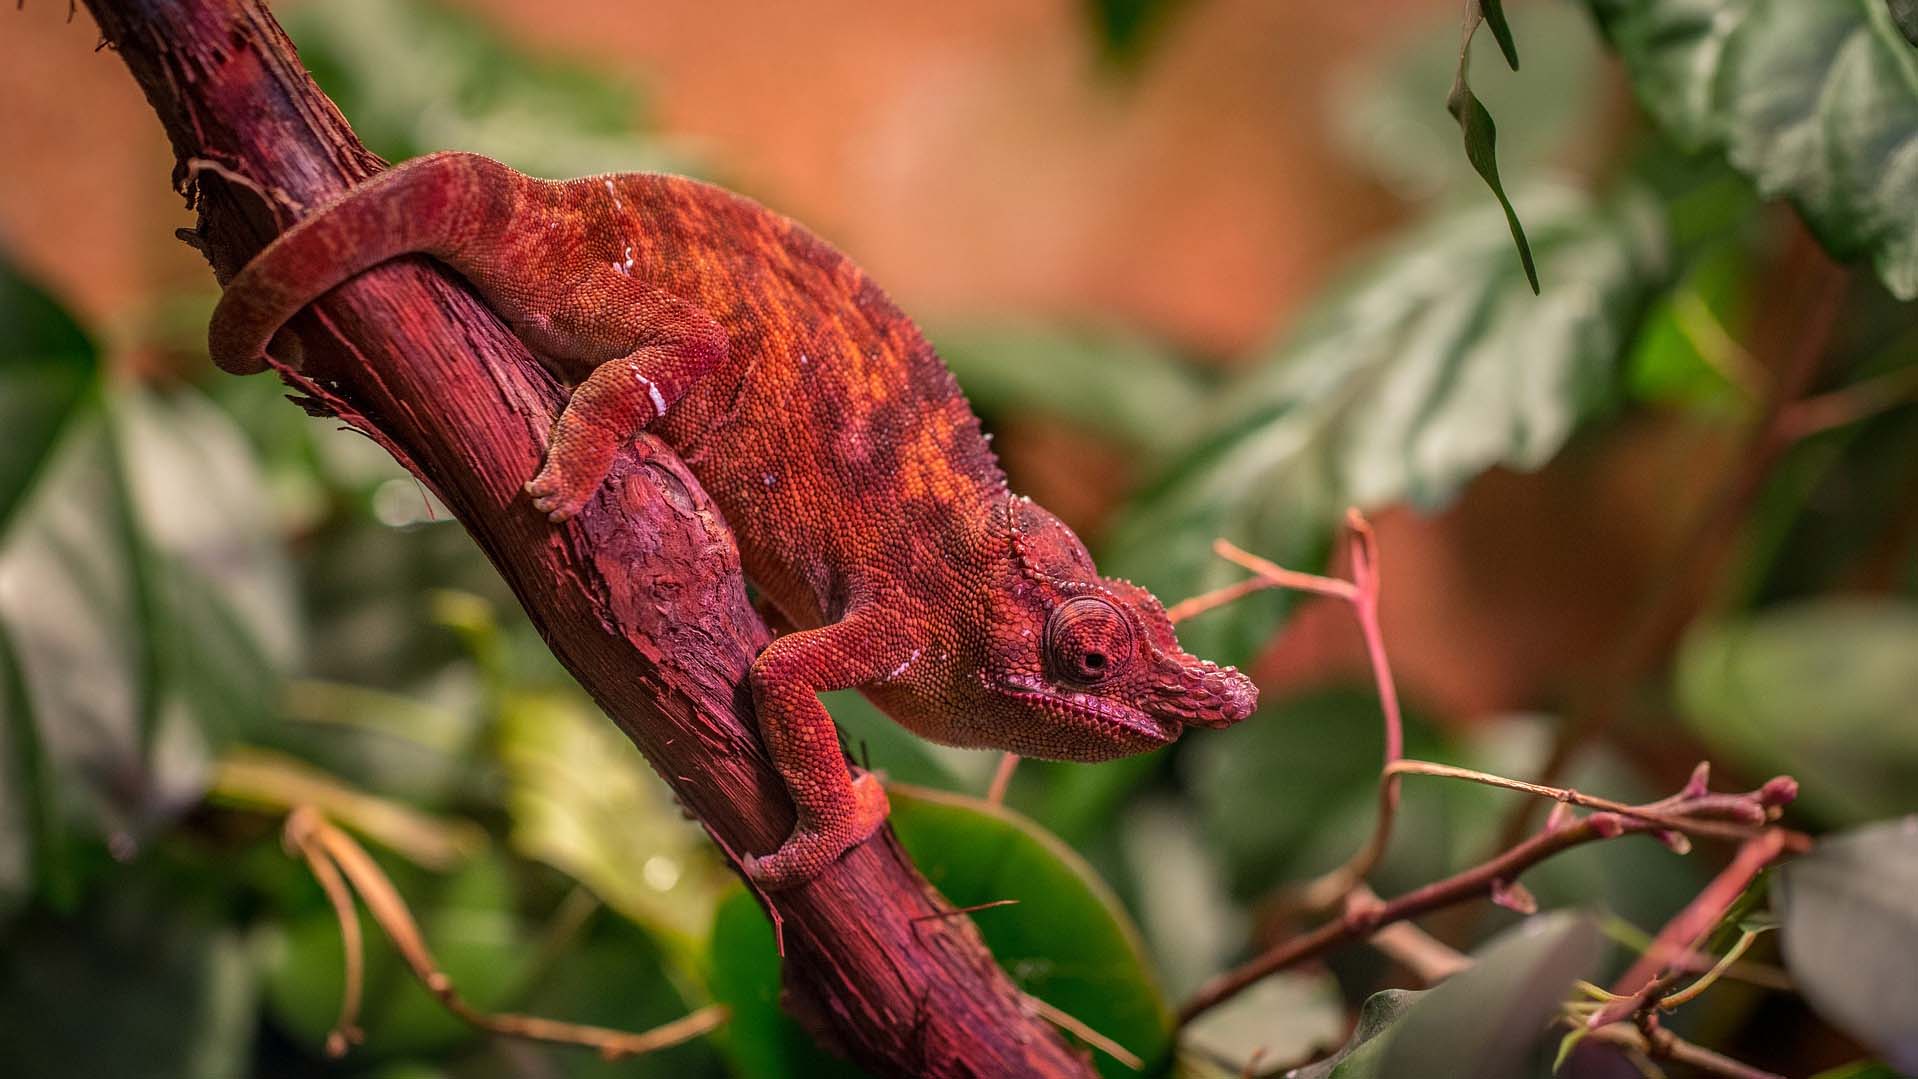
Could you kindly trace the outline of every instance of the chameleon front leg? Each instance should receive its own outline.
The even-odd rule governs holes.
[[[543,465],[526,487],[535,507],[557,523],[574,515],[599,488],[618,450],[680,398],[691,385],[724,361],[728,339],[723,329],[699,307],[655,292],[628,293],[625,303],[610,302],[601,288],[587,288],[576,291],[567,305],[548,317],[544,312],[522,316],[535,322],[516,326],[531,345],[561,359],[584,357],[588,363],[607,342],[644,342],[630,352],[596,365],[574,390],[555,424]]]
[[[744,869],[762,888],[775,889],[800,884],[815,877],[843,853],[872,835],[883,825],[890,808],[876,776],[866,772],[853,779],[839,743],[837,729],[818,697],[819,692],[856,687],[878,678],[886,670],[883,626],[878,617],[858,610],[835,624],[778,637],[756,660],[749,676],[762,736],[798,812],[792,834],[770,856],[746,858]]]

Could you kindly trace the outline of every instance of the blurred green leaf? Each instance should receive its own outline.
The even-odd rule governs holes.
[[[1476,1079],[1511,1079],[1532,1074],[1540,1045],[1576,979],[1589,975],[1599,959],[1600,937],[1589,919],[1567,912],[1555,912],[1528,919],[1474,952],[1474,965],[1427,992],[1404,1013],[1391,1031],[1375,1072],[1342,1066],[1335,1074],[1340,1079],[1374,1075],[1387,1079],[1409,1079],[1426,1076],[1472,1076]]]
[[[779,960],[771,927],[752,895],[739,888],[719,904],[712,938],[710,987],[716,1001],[730,1008],[731,1017],[716,1036],[735,1072],[744,1079],[859,1079],[866,1074],[852,1064],[824,1052],[779,1005],[781,990]]]
[[[1740,243],[1722,242],[1706,249],[1689,265],[1674,286],[1659,298],[1644,320],[1625,366],[1632,395],[1639,400],[1675,404],[1709,413],[1729,413],[1752,401],[1756,389],[1751,378],[1763,371],[1738,342],[1751,312],[1754,269],[1750,255]]]
[[[1861,1061],[1818,1073],[1811,1079],[1908,1079],[1900,1073],[1881,1063],[1866,1061]]]
[[[855,690],[840,690],[819,695],[841,732],[842,740],[853,758],[875,770],[883,772],[888,780],[955,791],[965,786],[950,764],[958,760],[994,756],[973,751],[953,750],[928,743],[905,730]]]
[[[70,422],[0,545],[0,727],[0,772],[10,780],[0,791],[0,824],[31,824],[37,877],[45,887],[67,888],[48,877],[67,836],[112,834],[116,847],[128,848],[194,802],[203,788],[212,750],[260,726],[272,705],[280,666],[295,650],[295,623],[283,554],[271,532],[247,449],[221,415],[186,391],[164,397],[129,391],[111,395]],[[12,836],[0,848],[21,849]]]
[[[1231,1066],[1233,1074],[1249,1077],[1275,1074],[1294,1062],[1338,1044],[1345,1028],[1345,1006],[1337,984],[1329,974],[1288,971],[1265,979],[1181,1029],[1180,1051],[1198,1054]]]
[[[1918,47],[1918,0],[1886,0],[1886,6],[1896,27],[1906,40]]]
[[[1918,808],[1918,655],[1918,606],[1861,598],[1820,600],[1774,609],[1746,619],[1694,629],[1681,648],[1677,666],[1677,691],[1688,723],[1711,747],[1734,756],[1752,772],[1788,772],[1800,780],[1802,805],[1835,824],[1883,818]]]
[[[442,149],[460,149],[481,153],[535,175],[563,178],[617,171],[689,171],[690,158],[641,130],[643,117],[631,89],[586,66],[539,57],[470,13],[418,0],[334,0],[290,10],[284,23],[316,79],[352,121],[361,139],[392,161]]]
[[[1102,49],[1107,59],[1121,66],[1136,64],[1144,56],[1155,37],[1178,10],[1191,0],[1084,0],[1085,6]]]
[[[1332,1056],[1292,1073],[1290,1079],[1357,1079],[1378,1074],[1379,1062],[1390,1039],[1381,1036],[1390,1032],[1409,1010],[1427,992],[1392,989],[1372,994],[1363,1002],[1355,1029],[1344,1045]]]
[[[1719,150],[1767,196],[1789,198],[1828,250],[1841,259],[1870,259],[1888,288],[1902,299],[1918,297],[1918,63],[1881,0],[1586,0],[1621,56],[1641,102],[1687,148]]]
[[[977,800],[929,790],[891,786],[892,826],[920,871],[956,907],[1016,898],[1019,904],[978,913],[974,919],[990,950],[1022,990],[1043,999],[1150,1062],[1161,1060],[1171,1049],[1171,1013],[1147,961],[1138,932],[1111,891],[1071,849],[1018,814]],[[1110,1059],[1099,1058],[1102,1075],[1123,1076],[1135,1074]]]
[[[1382,722],[1376,699],[1364,691],[1334,690],[1265,703],[1256,715],[1232,728],[1197,736],[1180,761],[1186,786],[1198,807],[1208,841],[1219,854],[1234,892],[1249,900],[1288,878],[1300,878],[1329,867],[1362,842],[1370,828],[1382,755]],[[1408,755],[1427,757],[1440,754],[1430,730],[1415,719],[1407,727]],[[1309,859],[1318,847],[1332,847],[1331,861],[1318,865]],[[1442,814],[1407,812],[1404,818],[1429,823]],[[1411,791],[1409,797],[1423,801],[1439,788]]]
[[[1876,1048],[1894,1068],[1918,1072],[1918,966],[1911,961],[1918,952],[1918,815],[1874,824],[1820,840],[1811,852],[1784,864],[1775,874],[1774,900],[1782,925],[1782,946],[1796,986],[1818,1011],[1863,1042]]]
[[[1406,499],[1427,507],[1441,504],[1478,473],[1492,467],[1538,468],[1557,452],[1580,421],[1615,399],[1619,360],[1650,290],[1665,274],[1666,236],[1656,210],[1635,196],[1598,208],[1574,191],[1549,187],[1522,196],[1550,286],[1535,299],[1498,239],[1485,230],[1487,208],[1442,217],[1398,243],[1326,299],[1248,379],[1226,390],[1209,428],[1220,433],[1185,456],[1119,523],[1105,566],[1173,601],[1241,579],[1245,572],[1212,556],[1211,541],[1220,536],[1294,569],[1317,569],[1347,506],[1369,508]],[[1181,638],[1193,652],[1223,663],[1246,663],[1277,628],[1287,600],[1267,591],[1180,625]]]
[[[1188,443],[1202,414],[1207,388],[1195,370],[1164,350],[1135,335],[1114,329],[1065,330],[1055,326],[1003,324],[956,327],[935,333],[939,351],[977,409],[985,413],[1023,411],[1053,416],[1103,436],[1123,441],[1156,455],[1163,455]]]
[[[246,941],[238,929],[214,924],[185,897],[155,887],[135,871],[124,875],[115,894],[104,891],[74,917],[31,916],[0,942],[0,1038],[7,1074],[22,1076],[164,1076],[170,1079],[227,1079],[251,1073],[250,1049],[255,1029],[256,980]]]
[[[1419,201],[1476,191],[1480,182],[1470,162],[1457,153],[1458,125],[1433,105],[1433,91],[1453,77],[1459,58],[1459,27],[1455,9],[1447,8],[1441,17],[1419,21],[1403,43],[1382,53],[1379,61],[1365,64],[1337,86],[1329,119],[1343,148],[1402,198]],[[1511,20],[1527,43],[1529,62],[1523,78],[1498,78],[1473,87],[1473,92],[1499,120],[1499,148],[1503,175],[1522,180],[1559,156],[1583,136],[1603,84],[1599,65],[1604,53],[1588,18],[1569,5],[1527,4],[1511,12]]]
[[[0,259],[0,431],[7,431],[6,446],[0,453],[0,540],[4,540],[11,518],[43,472],[46,461],[62,431],[80,411],[97,376],[97,350],[70,315],[50,297],[23,278],[6,262]]]
[[[689,962],[696,944],[704,940],[723,877],[703,830],[683,816],[671,793],[630,741],[580,694],[518,692],[505,701],[499,723],[497,752],[507,776],[506,806],[512,821],[511,843],[521,855],[548,863],[578,880],[616,910],[653,932],[678,962]]]
[[[1495,196],[1504,214],[1512,240],[1517,249],[1528,284],[1534,294],[1539,292],[1540,284],[1532,250],[1516,209],[1501,180],[1496,157],[1496,126],[1490,113],[1472,91],[1469,82],[1471,44],[1480,21],[1488,21],[1509,65],[1516,70],[1518,61],[1510,30],[1506,24],[1498,0],[1468,0],[1454,81],[1446,100],[1446,108],[1459,125],[1468,162]]]
[[[491,853],[471,860],[455,874],[436,879],[382,858],[382,863],[414,913],[429,949],[464,1000],[479,1010],[498,1010],[521,988],[533,956],[516,914],[506,863]],[[338,1013],[343,987],[343,954],[339,925],[330,907],[321,904],[287,920],[282,932],[266,938],[267,1010],[283,1029],[317,1055]],[[454,1016],[422,987],[372,921],[365,919],[365,990],[360,1023],[366,1038],[353,1052],[370,1059],[439,1054],[477,1040],[479,1033]]]
[[[1184,801],[1159,794],[1147,794],[1125,809],[1115,828],[1127,867],[1128,897],[1172,997],[1186,996],[1237,958],[1247,938],[1250,920],[1230,899],[1219,854],[1196,814]],[[1334,995],[1334,1042],[1343,1030],[1342,1007]],[[1272,1061],[1303,1058],[1304,1052],[1288,1054],[1275,1046],[1269,1057]],[[1297,1016],[1303,1026],[1322,1018],[1307,1008]]]
[[[520,1013],[623,1030],[642,1031],[679,1018],[702,1002],[688,999],[675,984],[673,964],[650,935],[640,927],[607,911],[596,915],[553,961],[531,979],[530,990],[512,1005]],[[697,1039],[668,1049],[618,1061],[606,1061],[590,1050],[568,1047],[518,1047],[522,1053],[535,1052],[548,1067],[538,1074],[564,1079],[682,1079],[693,1076],[724,1074],[711,1041]],[[527,1075],[523,1055],[501,1060],[500,1079]]]

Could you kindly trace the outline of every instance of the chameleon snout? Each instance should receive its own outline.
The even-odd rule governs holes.
[[[1258,688],[1248,676],[1233,667],[1220,667],[1212,662],[1188,658],[1174,686],[1170,687],[1148,707],[1155,714],[1184,723],[1213,728],[1223,728],[1238,723],[1251,715],[1258,705]]]

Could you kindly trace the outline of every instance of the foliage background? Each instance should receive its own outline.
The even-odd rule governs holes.
[[[1501,167],[1536,252],[1545,290],[1536,298],[1440,104],[1457,54],[1455,5],[1440,2],[653,6],[341,0],[283,6],[306,61],[371,145],[393,159],[452,145],[548,175],[659,167],[715,178],[796,215],[853,254],[926,324],[984,416],[1015,482],[1091,536],[1105,563],[1175,600],[1238,577],[1208,549],[1218,534],[1294,567],[1321,568],[1348,503],[1375,513],[1386,558],[1385,629],[1413,717],[1412,754],[1523,776],[1535,771],[1671,564],[1671,552],[1745,464],[1767,384],[1787,361],[1819,244],[1858,261],[1814,389],[1894,377],[1918,359],[1912,309],[1918,81],[1885,8],[1864,1],[1508,4],[1525,66],[1515,75],[1480,41],[1473,87],[1499,121]],[[468,540],[377,448],[288,407],[270,380],[213,378],[201,340],[215,291],[202,263],[167,234],[190,220],[162,183],[170,156],[128,77],[58,5],[28,5],[0,45],[0,982],[0,1048],[29,1075],[804,1075],[837,1073],[777,1011],[769,931],[643,763],[558,669]],[[1336,864],[1370,828],[1379,728],[1358,639],[1344,609],[1263,595],[1183,629],[1194,651],[1256,670],[1267,702],[1254,720],[1153,757],[1095,767],[1023,766],[1002,814],[976,805],[994,760],[917,744],[847,694],[831,702],[853,745],[915,792],[895,795],[901,838],[955,904],[1021,898],[976,920],[1021,984],[1152,1060],[1168,1061],[1171,1004],[1275,933],[1269,890]],[[1727,788],[1790,770],[1806,784],[1794,824],[1836,830],[1918,809],[1918,409],[1889,405],[1796,444],[1768,467],[1683,637],[1621,694],[1625,715],[1571,781],[1625,801],[1668,792],[1708,754]],[[316,794],[371,838],[456,982],[476,1003],[637,1029],[713,999],[737,1009],[722,1037],[623,1064],[475,1036],[437,1011],[381,943],[373,946],[366,1044],[338,1063],[318,1050],[339,998],[341,949],[324,897],[276,838],[289,802]],[[1264,1046],[1273,1067],[1340,1046],[1371,990],[1412,981],[1357,949],[1267,983],[1185,1044],[1187,1070]],[[1655,928],[1693,894],[1722,855],[1633,840],[1568,854],[1525,878],[1544,905],[1592,909],[1619,941]],[[1896,1047],[1879,1026],[1827,1022],[1797,997],[1727,985],[1676,1017],[1685,1034],[1772,1069],[1800,1075]],[[1415,784],[1377,888],[1390,895],[1490,852],[1508,796]],[[1427,926],[1469,948],[1517,919],[1495,908],[1464,908]],[[1918,949],[1918,914],[1893,906],[1886,929]],[[1572,1068],[1614,1075],[1617,1060],[1581,1051]]]

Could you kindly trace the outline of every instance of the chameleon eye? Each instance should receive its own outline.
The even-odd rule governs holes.
[[[1055,677],[1086,685],[1097,684],[1115,676],[1127,666],[1134,653],[1133,630],[1128,620],[1109,600],[1095,596],[1080,596],[1072,599],[1054,609],[1048,619],[1045,631],[1045,645],[1047,661]]]

